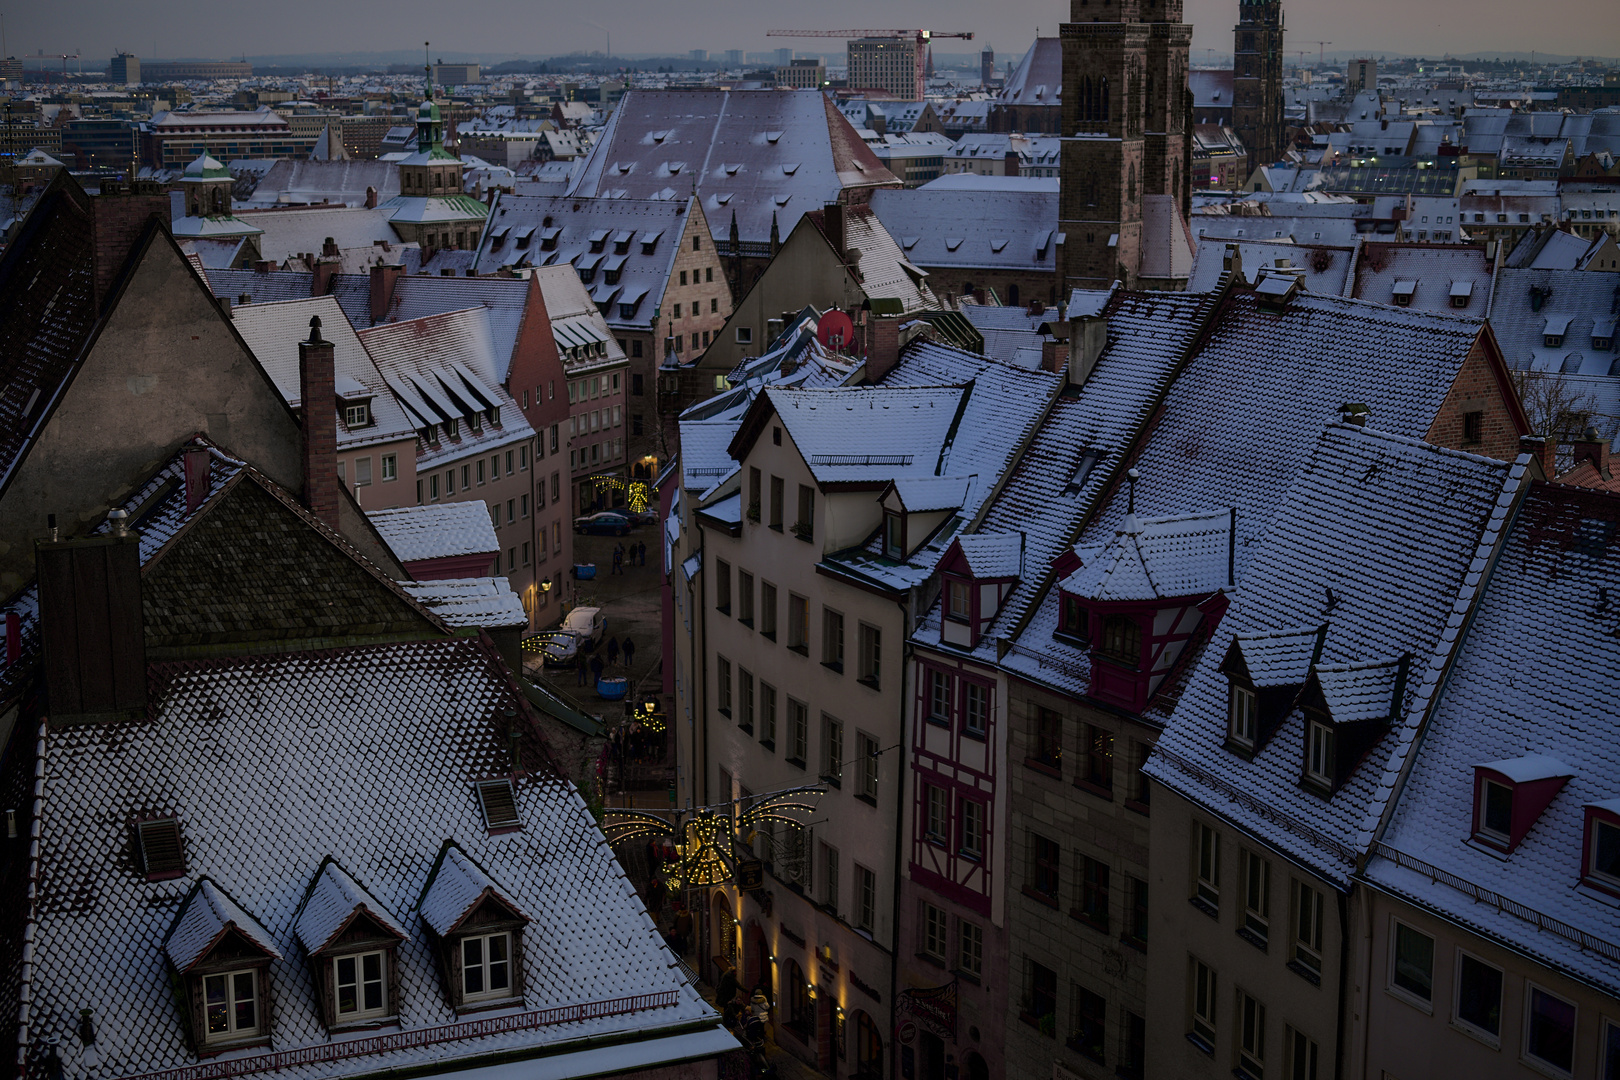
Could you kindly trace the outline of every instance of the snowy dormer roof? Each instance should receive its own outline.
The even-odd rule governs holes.
[[[294,933],[307,952],[313,954],[320,952],[348,925],[356,914],[363,912],[402,941],[407,936],[406,931],[368,891],[356,881],[332,858],[328,857],[323,863],[300,908],[294,923]]]
[[[206,955],[228,930],[234,930],[270,957],[278,960],[282,957],[271,936],[256,920],[233,901],[208,878],[203,877],[193,888],[184,901],[179,915],[163,943],[164,951],[177,971],[185,972]]]
[[[434,932],[442,937],[454,931],[481,901],[491,896],[524,921],[532,921],[504,891],[452,841],[447,841],[424,889],[418,908],[423,920]]]
[[[1148,518],[1127,515],[1111,543],[1076,551],[1082,564],[1061,581],[1062,591],[1096,601],[1137,601],[1199,596],[1213,593],[1231,584],[1232,512],[1223,510],[1205,513]]]

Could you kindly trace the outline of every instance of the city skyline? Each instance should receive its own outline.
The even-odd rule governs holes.
[[[692,49],[761,51],[788,46],[803,52],[841,52],[836,41],[765,37],[768,28],[831,29],[916,25],[932,29],[973,31],[974,42],[949,41],[941,50],[953,53],[990,46],[1000,55],[1019,55],[1037,35],[1052,36],[1068,17],[1067,4],[1050,0],[1013,0],[1000,6],[992,27],[985,26],[983,12],[963,2],[894,4],[877,14],[847,0],[837,0],[809,16],[784,3],[757,5],[725,0],[708,5],[701,20],[643,0],[628,0],[588,21],[568,10],[507,0],[472,0],[452,31],[446,31],[437,8],[416,0],[393,3],[380,23],[377,9],[363,4],[334,9],[294,0],[272,24],[252,17],[220,17],[218,10],[188,4],[149,14],[101,0],[70,6],[43,6],[5,13],[7,55],[77,53],[98,65],[120,50],[155,58],[317,54],[349,43],[374,51],[417,48],[426,39],[446,55],[475,55],[489,65],[511,57],[604,51],[611,37],[613,54],[682,54]],[[1322,0],[1295,0],[1287,5],[1286,61],[1317,54],[1489,55],[1533,50],[1566,56],[1620,56],[1620,26],[1603,0],[1563,0],[1556,20],[1512,0],[1485,0],[1470,6],[1465,23],[1448,17],[1443,4],[1425,3],[1418,11],[1398,0],[1369,0],[1352,8]],[[1229,0],[1187,0],[1185,20],[1194,26],[1193,58],[1228,52],[1237,5]],[[533,42],[514,41],[513,27],[532,19]],[[318,20],[320,35],[311,37],[302,13]]]

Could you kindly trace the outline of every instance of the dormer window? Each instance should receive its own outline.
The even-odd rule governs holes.
[[[373,1026],[382,1019],[399,1015],[397,979],[392,977],[396,947],[407,937],[403,928],[361,884],[329,857],[322,863],[294,918],[294,931],[309,959],[318,1006],[328,1031]]]
[[[900,514],[887,511],[884,516],[883,533],[883,550],[885,557],[898,561],[904,559],[905,555],[904,517]]]
[[[1475,842],[1505,853],[1512,852],[1530,831],[1539,817],[1571,776],[1572,771],[1556,759],[1543,755],[1528,755],[1523,757],[1475,765],[1472,836]]]
[[[1088,621],[1085,609],[1077,598],[1063,594],[1061,601],[1059,631],[1080,639],[1086,639],[1088,632]]]
[[[1120,662],[1135,666],[1141,662],[1141,626],[1132,616],[1121,614],[1114,614],[1103,617],[1100,643],[1097,651],[1103,655]]]
[[[1233,683],[1229,689],[1229,738],[1234,742],[1250,750],[1255,749],[1258,733],[1258,696],[1253,688]]]
[[[467,414],[467,421],[471,434],[481,434],[483,425],[482,418],[482,414],[477,411]]]
[[[260,1014],[257,969],[245,969],[203,977],[206,1014],[205,1040],[210,1043],[232,1043],[252,1039],[260,1035]]]
[[[341,1022],[368,1020],[388,1015],[386,987],[388,953],[378,950],[338,957],[334,964],[335,999],[337,1019]]]
[[[459,420],[452,418],[445,421],[443,425],[446,437],[452,440],[458,440],[460,436],[459,427]]]
[[[190,1027],[193,1043],[204,1056],[268,1041],[267,1006],[269,965],[282,957],[267,931],[207,877],[200,879],[183,900],[179,914],[161,947],[179,983],[182,1012]]]
[[[530,917],[452,841],[446,842],[430,874],[417,908],[432,937],[446,981],[446,990],[452,1006],[460,1011],[520,1004],[523,996],[523,936]]]
[[[971,617],[971,591],[969,582],[957,580],[947,580],[947,614],[950,619],[968,621]]]
[[[1620,897],[1620,798],[1585,805],[1585,825],[1583,835],[1582,879],[1585,884]]]
[[[1307,722],[1307,751],[1306,780],[1331,792],[1335,785],[1336,773],[1335,750],[1335,734],[1331,725],[1321,720],[1311,719]]]
[[[486,420],[490,426],[498,428],[501,426],[500,406],[493,406],[486,410],[485,415]]]
[[[372,416],[369,402],[358,402],[351,404],[346,404],[344,408],[344,420],[346,427],[352,429],[365,427],[370,425],[372,421]]]

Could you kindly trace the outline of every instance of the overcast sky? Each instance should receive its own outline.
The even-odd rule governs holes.
[[[633,0],[584,3],[553,0],[360,0],[283,0],[254,4],[169,0],[160,4],[134,4],[124,0],[27,0],[5,6],[6,47],[13,55],[80,51],[100,64],[118,48],[146,57],[192,57],[378,51],[416,47],[430,39],[436,52],[465,52],[491,65],[516,54],[543,55],[604,48],[606,26],[615,53],[684,52],[692,48],[762,50],[779,45],[832,53],[842,48],[836,41],[766,39],[765,30],[921,26],[940,31],[973,31],[974,42],[941,41],[940,52],[968,51],[989,43],[999,54],[1022,53],[1037,32],[1052,37],[1067,14],[1067,0],[824,0],[816,4],[778,0],[705,0],[701,3]],[[1533,49],[1558,54],[1620,56],[1620,7],[1615,0],[1285,0],[1288,52],[1318,52],[1317,39],[1331,40],[1328,50],[1438,55]],[[1194,64],[1204,63],[1209,48],[1230,52],[1237,0],[1187,0],[1186,20],[1194,24]]]

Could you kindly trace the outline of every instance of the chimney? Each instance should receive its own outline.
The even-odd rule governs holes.
[[[40,625],[43,642],[48,715],[55,724],[120,720],[146,707],[146,666],[138,536],[127,528],[127,514],[120,509],[108,514],[112,532],[75,540],[37,542],[35,549],[40,598]]]
[[[266,273],[274,271],[276,266],[273,260],[260,259],[254,261],[253,268],[255,272]]]
[[[317,297],[326,295],[330,290],[331,282],[341,264],[340,259],[323,257],[316,260],[312,266],[311,289],[311,296]]]
[[[95,295],[99,306],[105,304],[115,282],[148,223],[155,219],[162,224],[172,211],[168,194],[151,184],[132,184],[128,188],[116,187],[114,192],[91,197],[91,209],[94,246]]]
[[[1069,387],[1078,389],[1086,383],[1107,344],[1108,325],[1106,317],[1095,315],[1072,320],[1069,325],[1068,358],[1068,377]]]
[[[1590,460],[1603,478],[1607,478],[1609,474],[1609,465],[1610,447],[1609,442],[1601,437],[1593,426],[1589,426],[1580,438],[1573,443],[1573,463],[1578,464],[1584,460]]]
[[[1370,416],[1370,409],[1364,403],[1346,403],[1339,407],[1341,422],[1359,427],[1365,427]]]
[[[823,232],[832,248],[843,257],[845,253],[844,230],[844,207],[837,203],[826,203],[823,210]]]
[[[378,193],[375,187],[369,185],[366,190],[365,197],[364,206],[369,209],[378,207]]]
[[[183,449],[184,479],[186,510],[188,515],[195,512],[203,503],[209,494],[210,480],[211,451],[205,446],[190,445]]]
[[[1531,456],[1540,474],[1536,479],[1551,480],[1556,477],[1556,442],[1538,435],[1526,435],[1519,438],[1519,452]]]
[[[900,317],[896,316],[874,316],[870,325],[870,346],[866,361],[866,378],[869,383],[878,384],[898,363],[900,347],[899,336]]]
[[[1050,333],[1042,337],[1042,368],[1053,373],[1062,374],[1068,369],[1069,348],[1067,341],[1060,341]]]
[[[303,430],[303,501],[309,511],[334,530],[338,527],[338,482],[336,456],[336,410],[334,345],[321,339],[319,315],[310,319],[310,338],[299,343],[300,398]]]
[[[403,271],[402,265],[376,265],[370,268],[370,313],[373,326],[386,319],[397,282]]]
[[[1018,154],[1015,150],[1009,149],[1004,153],[1003,170],[1003,176],[1016,177],[1020,175],[1020,159]]]
[[[329,236],[324,238],[321,254],[324,256],[333,257],[338,256],[340,253],[333,237]]]

